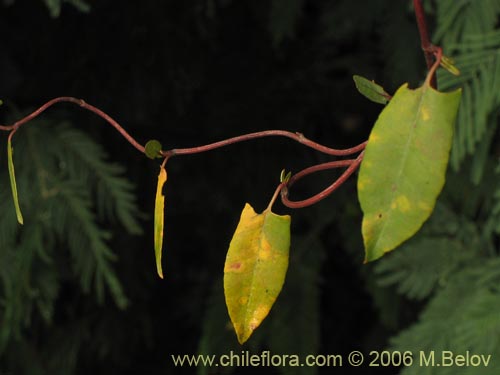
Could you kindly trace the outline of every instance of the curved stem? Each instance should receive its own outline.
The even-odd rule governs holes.
[[[440,47],[434,46],[433,49],[433,54],[435,57],[435,61],[434,63],[429,70],[426,78],[425,83],[435,88],[432,84],[432,80],[435,79],[435,74],[437,69],[441,63],[442,57],[442,48]]]
[[[67,102],[75,104],[97,115],[105,120],[112,126],[133,146],[142,153],[145,153],[144,147],[135,140],[120,124],[108,115],[99,109],[87,103],[83,100],[72,97],[59,97],[49,101],[33,112],[20,120],[19,120],[12,125],[6,126],[0,126],[0,130],[7,131],[13,131],[18,129],[19,127],[33,119],[55,104],[62,102]]]
[[[334,149],[320,144],[308,139],[301,133],[297,133],[281,130],[267,130],[263,131],[246,134],[234,137],[224,140],[197,147],[173,149],[161,152],[165,156],[183,155],[201,153],[237,143],[254,139],[272,136],[280,136],[292,139],[306,146],[328,155],[341,156],[351,155],[364,149],[366,145],[366,141],[354,147],[346,149]]]
[[[356,159],[340,160],[316,165],[305,169],[292,176],[285,187],[281,191],[282,204],[290,208],[303,208],[314,204],[325,198],[335,191],[339,187],[342,185],[359,166],[363,158],[364,152],[361,152]],[[291,201],[288,197],[289,189],[295,182],[308,175],[319,171],[324,170],[342,167],[347,167],[348,167],[340,177],[336,179],[333,183],[322,191],[309,198],[298,201]]]
[[[434,64],[434,47],[430,40],[428,30],[425,14],[422,4],[421,0],[413,0],[414,7],[416,19],[421,41],[421,47],[424,52],[427,68],[430,70]],[[432,74],[430,81],[431,87],[437,89],[437,82],[435,74]]]
[[[323,145],[306,138],[302,133],[297,133],[281,130],[266,130],[264,131],[256,132],[242,135],[198,147],[173,149],[161,152],[163,156],[168,157],[179,155],[195,154],[208,151],[233,144],[258,138],[273,136],[280,136],[289,138],[306,146],[328,155],[341,156],[351,155],[364,149],[367,141],[351,148],[345,149],[334,149]],[[117,130],[129,143],[142,153],[145,153],[145,147],[139,143],[115,120],[101,110],[87,103],[83,100],[72,97],[59,97],[49,101],[30,114],[19,120],[12,125],[6,126],[0,125],[0,130],[9,131],[17,129],[24,124],[35,118],[52,106],[61,102],[67,102],[75,104],[101,117]]]
[[[279,194],[286,184],[285,182],[281,182],[277,187],[266,209],[266,211],[272,211],[272,207],[274,204]]]

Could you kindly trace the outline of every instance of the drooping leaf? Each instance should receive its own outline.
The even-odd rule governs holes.
[[[438,196],[445,182],[445,176],[452,140],[454,123],[457,113],[462,90],[442,94],[426,84],[419,88],[411,91],[406,84],[400,87],[388,105],[384,108],[371,132],[360,169],[358,181],[358,194],[363,214],[362,231],[366,253],[365,261],[372,261],[390,251],[415,234],[431,214]]]
[[[9,136],[8,141],[8,168],[9,174],[12,193],[14,203],[16,212],[17,219],[20,224],[23,224],[23,217],[20,208],[18,197],[17,185],[16,183],[14,166],[13,159],[13,149],[11,143],[11,139]]]
[[[373,81],[367,79],[358,75],[354,75],[353,77],[357,90],[364,96],[368,99],[374,102],[382,104],[387,104],[389,100],[390,96],[384,89],[383,87],[377,84]]]
[[[267,209],[261,214],[257,214],[250,205],[246,204],[242,212],[240,220],[230,244],[226,259],[224,270],[224,290],[227,308],[239,341],[242,345],[267,316],[282,288],[287,270],[290,244],[290,225],[291,219],[289,215],[279,216]]]
[[[154,243],[156,264],[157,268],[157,272],[160,278],[163,278],[163,274],[161,262],[162,254],[163,235],[164,225],[164,202],[165,198],[162,191],[164,184],[167,180],[167,176],[166,169],[162,165],[159,173],[157,187],[155,203],[154,226]]]
[[[161,157],[162,156],[158,153],[161,151],[162,147],[161,143],[159,141],[155,140],[150,140],[146,143],[145,148],[145,153],[148,158],[153,159]]]

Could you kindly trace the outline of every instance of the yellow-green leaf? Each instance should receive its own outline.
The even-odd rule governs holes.
[[[9,136],[8,141],[8,168],[13,199],[15,207],[17,219],[20,224],[23,224],[23,217],[20,208],[18,197],[17,186],[15,177],[15,173],[13,159],[13,149],[11,143],[11,139]]]
[[[154,241],[155,255],[157,270],[159,277],[163,279],[162,263],[161,265],[162,253],[163,236],[164,226],[164,202],[165,198],[163,194],[163,186],[167,179],[167,175],[166,170],[162,165],[159,173],[157,187],[155,203],[154,226]]]
[[[456,76],[460,75],[460,71],[454,64],[454,60],[448,57],[443,55],[440,62],[440,65],[450,73]]]
[[[443,187],[452,141],[454,124],[461,96],[460,90],[449,93],[442,93],[435,90],[426,82],[423,86],[413,90],[409,89],[407,83],[400,87],[389,103],[381,113],[370,134],[358,178],[358,194],[363,214],[362,231],[366,255],[365,261],[375,260],[398,246],[416,233],[431,214],[438,196]]]
[[[284,282],[288,264],[290,241],[290,226],[291,218],[287,215],[282,216],[274,214],[268,208],[261,214],[256,214],[254,209],[247,203],[242,212],[240,220],[230,244],[226,259],[224,270],[224,290],[227,308],[239,341],[242,345],[267,316],[282,288]]]

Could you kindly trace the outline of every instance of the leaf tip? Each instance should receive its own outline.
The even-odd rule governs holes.
[[[163,273],[161,265],[161,263],[158,263],[157,266],[157,270],[158,276],[161,278],[159,279],[164,279]]]

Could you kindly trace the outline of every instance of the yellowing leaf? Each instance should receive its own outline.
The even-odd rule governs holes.
[[[13,159],[13,149],[11,143],[11,136],[8,139],[8,168],[13,199],[15,207],[17,219],[20,224],[23,224],[23,217],[21,212],[19,203],[18,198],[17,186],[15,177],[15,173]]]
[[[366,254],[365,261],[373,261],[398,246],[416,233],[431,214],[438,196],[443,187],[452,142],[453,128],[461,96],[460,90],[449,93],[440,93],[426,83],[421,87],[412,91],[406,84],[402,85],[381,113],[370,134],[358,178],[358,195],[363,213],[362,231]]]
[[[157,270],[159,277],[163,279],[162,263],[161,265],[162,251],[163,236],[164,224],[164,202],[165,198],[162,192],[164,184],[167,179],[167,175],[166,170],[162,165],[159,173],[157,187],[155,203],[154,226],[154,239],[155,255]]]
[[[239,341],[242,345],[267,316],[282,288],[284,282],[288,264],[290,241],[290,225],[291,219],[289,215],[280,216],[273,213],[267,208],[262,214],[256,214],[254,209],[247,203],[242,212],[240,220],[229,247],[224,268],[224,290],[227,308]]]

